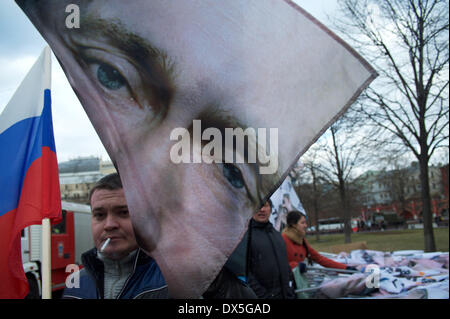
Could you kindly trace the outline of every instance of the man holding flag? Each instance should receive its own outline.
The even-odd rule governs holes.
[[[50,86],[51,78],[51,58],[50,49],[46,47],[0,115],[0,283],[0,298],[24,298],[28,292],[28,284],[23,269],[21,254],[21,232],[24,228],[33,224],[39,224],[48,225],[48,229],[43,228],[43,239],[50,236],[49,222],[56,223],[61,220],[61,203],[57,161],[52,122]],[[43,281],[47,281],[50,288],[50,255],[43,256],[42,269]],[[43,241],[43,254],[50,246]],[[45,292],[49,288],[44,288],[43,297]]]

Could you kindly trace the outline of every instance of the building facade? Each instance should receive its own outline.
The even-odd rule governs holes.
[[[417,162],[413,162],[409,167],[401,169],[388,171],[371,171],[364,174],[360,177],[361,193],[360,200],[362,207],[362,216],[365,217],[374,213],[395,213],[406,220],[413,219],[421,219],[422,209],[420,175],[420,169]],[[430,192],[433,215],[434,218],[448,215],[448,164],[442,167],[434,166],[429,167],[429,176]]]
[[[104,161],[100,158],[96,157],[82,157],[59,163],[59,174],[61,195],[61,199],[66,201],[89,204],[89,193],[95,183],[104,176],[116,171],[114,166],[111,161]]]

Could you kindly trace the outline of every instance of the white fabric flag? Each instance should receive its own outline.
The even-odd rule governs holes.
[[[98,134],[121,176],[135,232],[140,246],[157,260],[173,297],[198,297],[208,288],[244,234],[250,217],[279,186],[292,166],[316,139],[341,115],[376,76],[374,70],[352,48],[290,0],[198,0],[146,1],[97,0],[87,1],[61,0],[32,1],[16,0],[51,46]],[[76,10],[69,14],[65,9],[71,3],[79,6],[79,28],[76,27]]]

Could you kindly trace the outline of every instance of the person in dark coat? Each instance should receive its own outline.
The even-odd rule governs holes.
[[[254,214],[249,224],[249,229],[243,240],[249,240],[250,245],[249,250],[249,285],[260,299],[296,299],[293,284],[294,282],[292,273],[288,261],[285,243],[280,233],[275,230],[269,219],[271,213],[272,205],[270,199],[259,211]]]
[[[74,281],[79,282],[70,287],[66,287],[63,294],[63,299],[165,299],[169,297],[168,288],[161,271],[155,260],[146,254],[138,247],[133,229],[121,180],[117,172],[104,177],[98,181],[90,191],[89,199],[92,212],[91,225],[92,235],[95,247],[81,255],[84,268],[78,272],[71,274]]]

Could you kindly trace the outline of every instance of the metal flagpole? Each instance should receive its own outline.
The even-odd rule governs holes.
[[[326,268],[316,267],[310,266],[312,267],[307,267],[307,270],[313,270],[325,272],[335,272],[339,273],[352,274],[358,273],[361,271],[355,270],[351,270],[332,268]]]
[[[42,299],[51,299],[52,295],[51,272],[51,224],[49,218],[44,218],[42,221],[42,272]],[[48,82],[48,89],[50,89],[51,83],[51,51],[49,46],[46,46],[44,50],[45,50],[46,54],[46,62],[48,66],[49,77]]]
[[[52,295],[51,288],[51,229],[50,222],[49,218],[44,218],[42,221],[42,266],[41,270],[42,282],[42,299],[51,299]]]

